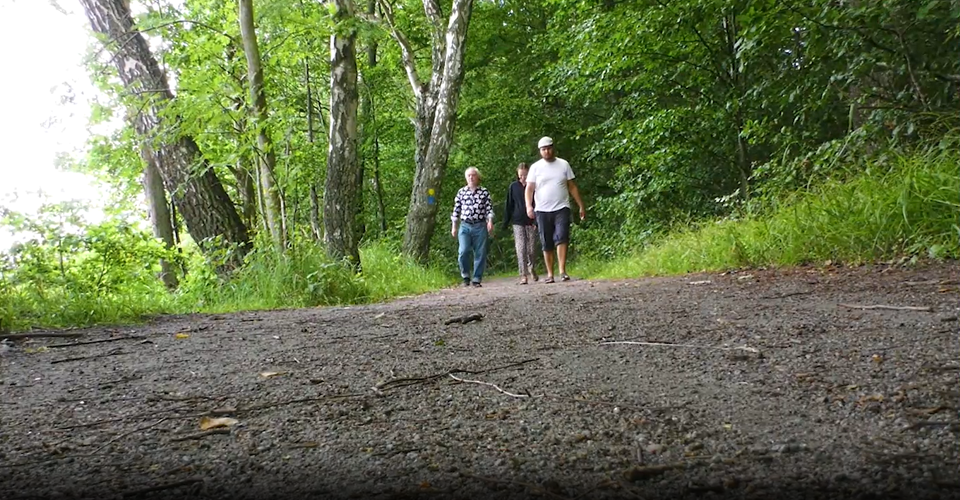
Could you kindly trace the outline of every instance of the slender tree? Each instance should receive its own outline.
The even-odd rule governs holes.
[[[335,260],[347,259],[358,272],[361,268],[359,249],[359,219],[357,215],[361,206],[361,166],[358,160],[358,74],[356,56],[356,37],[354,25],[355,9],[352,0],[334,0],[334,30],[330,37],[330,68],[331,74],[329,147],[328,151],[326,183],[324,195],[324,241],[328,255]]]
[[[93,30],[108,40],[113,62],[128,94],[140,98],[128,104],[129,118],[142,141],[142,149],[155,158],[166,189],[183,218],[191,236],[206,252],[219,249],[211,243],[217,239],[229,246],[237,246],[219,269],[226,271],[239,266],[250,245],[247,229],[214,171],[208,167],[194,139],[188,136],[171,137],[164,134],[168,120],[177,120],[164,113],[174,98],[166,79],[144,38],[135,26],[127,0],[80,0]]]
[[[273,144],[267,130],[268,114],[267,100],[264,85],[264,77],[259,47],[254,24],[254,12],[252,0],[239,0],[239,21],[243,46],[246,57],[249,89],[250,109],[257,132],[257,142],[259,150],[257,169],[262,200],[264,220],[274,242],[281,248],[285,248],[286,234],[280,195],[275,175],[276,165],[276,156]]]
[[[162,241],[167,249],[172,249],[176,246],[172,221],[167,199],[163,186],[162,177],[156,161],[147,147],[141,153],[141,157],[146,159],[142,179],[149,216],[154,236]],[[161,258],[160,263],[161,270],[160,279],[169,290],[174,290],[180,285],[174,268],[168,260]]]
[[[394,38],[400,46],[403,64],[415,99],[415,117],[414,126],[416,146],[415,158],[416,168],[403,241],[403,252],[424,264],[428,261],[430,243],[435,227],[443,175],[453,141],[457,106],[464,74],[464,61],[467,33],[473,5],[473,0],[453,0],[445,32],[438,2],[434,0],[423,0],[424,9],[429,22],[432,43],[431,58],[431,76],[429,82],[423,83],[418,75],[413,48],[407,38],[397,26],[392,5],[388,0],[379,0]]]

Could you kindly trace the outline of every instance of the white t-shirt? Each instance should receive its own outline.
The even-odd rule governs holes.
[[[534,200],[536,212],[553,212],[565,208],[569,208],[569,193],[567,181],[576,178],[568,162],[557,157],[551,162],[541,159],[534,163],[528,170],[527,181],[535,184]]]

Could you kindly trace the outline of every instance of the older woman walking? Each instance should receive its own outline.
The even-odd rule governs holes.
[[[464,286],[480,287],[485,266],[488,236],[493,235],[493,209],[489,190],[480,186],[481,176],[479,170],[474,167],[468,167],[464,173],[467,184],[457,192],[451,217],[452,222],[451,236],[459,240],[458,263]],[[457,225],[458,219],[461,223],[458,231]],[[473,264],[471,273],[471,259]]]

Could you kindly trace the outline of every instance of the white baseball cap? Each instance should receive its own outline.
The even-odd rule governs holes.
[[[545,136],[540,139],[538,143],[538,148],[542,148],[546,147],[554,145],[553,144],[553,139],[549,137]]]

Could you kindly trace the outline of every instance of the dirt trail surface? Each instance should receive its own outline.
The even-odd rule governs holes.
[[[917,267],[805,268],[691,275],[673,278],[519,285],[513,280],[490,282],[483,289],[457,288],[372,306],[165,317],[144,326],[71,330],[80,337],[10,341],[0,361],[0,497],[7,498],[548,498],[955,498],[960,496],[960,355],[958,326],[960,266],[951,262]],[[232,418],[231,425],[202,432],[204,418]]]

